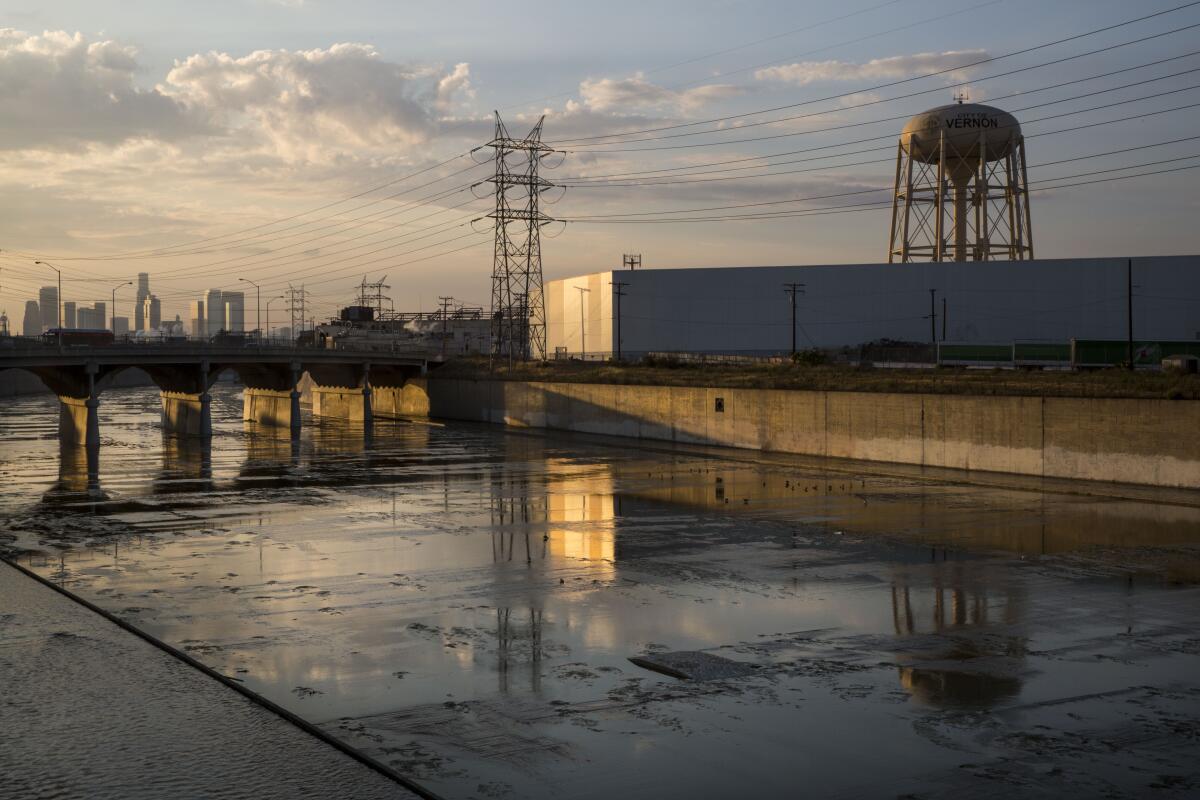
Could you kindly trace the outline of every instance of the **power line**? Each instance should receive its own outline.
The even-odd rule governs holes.
[[[878,84],[868,87],[794,103],[687,123],[643,129],[636,131],[576,138],[552,143],[559,147],[574,143],[644,133],[651,133],[719,123],[839,99],[867,91],[876,91],[925,79],[1045,49],[1117,29],[1200,5],[1200,0],[1193,0],[1174,7],[1037,45],[995,56],[986,57],[976,61],[919,75]],[[1167,33],[1193,28],[1197,25],[1190,25]]]
[[[604,152],[653,152],[667,150],[676,150],[723,146],[731,144],[742,144],[796,137],[810,134],[808,131],[777,134],[739,139],[733,139],[714,142],[654,146],[643,148],[634,148],[616,149]],[[1148,99],[1162,95],[1150,95],[1145,97],[1104,106],[1100,106],[1084,110],[1095,110],[1136,101],[1142,99]],[[1066,115],[1060,114],[1033,120],[1025,121],[1029,124]],[[856,143],[877,140],[882,137],[874,137],[844,144]],[[1174,90],[1166,94],[1175,93],[1182,90]],[[827,132],[831,129],[826,130],[817,132]],[[1080,112],[1066,112],[1070,113],[1082,113]],[[1200,27],[1198,22],[1196,27]]]
[[[394,216],[413,206],[425,205],[469,188],[469,184],[463,184],[448,190],[441,190],[417,199],[404,202],[395,208],[390,208],[326,225],[309,231],[279,235],[282,231],[300,229],[333,217],[326,217],[246,239],[235,240],[222,249],[231,249],[234,244],[256,243],[263,244],[319,231],[340,228],[349,225],[345,230],[353,230]],[[474,168],[472,166],[443,177],[348,210],[353,211],[387,201],[446,180]],[[160,275],[181,272],[191,272],[197,269],[256,257],[262,254],[257,253],[244,256],[236,256],[218,261],[160,271]],[[211,252],[211,248],[169,254],[173,258]],[[321,236],[284,246],[284,249],[316,241],[334,234],[326,234]],[[95,259],[80,258],[76,260],[125,260],[107,256]],[[160,258],[169,256],[154,256]]]
[[[1200,55],[1200,51],[1193,51],[1188,53],[1135,66],[1041,87],[1026,91],[1021,91],[999,96],[988,101],[993,103],[1014,97],[1021,97],[1129,72],[1192,56]],[[632,171],[595,176],[575,176],[561,179],[561,183],[570,186],[581,186],[600,182],[605,179],[635,177],[641,175],[654,177],[653,173],[677,172],[710,165],[692,165],[679,167],[663,168],[654,170]],[[1085,97],[1124,89],[1194,73],[1200,71],[1200,67],[1169,74],[1075,96],[1012,110],[1012,114],[1046,105],[1067,102]],[[856,123],[860,126],[878,124],[908,119],[910,114],[874,119]],[[793,135],[810,135],[841,130],[837,127],[830,127],[799,132]],[[745,160],[760,160],[776,157],[769,155],[736,160],[733,162],[716,162],[716,164],[729,163]],[[876,148],[855,152],[860,153],[889,150],[892,148]],[[748,166],[735,169],[750,169],[756,167]],[[698,172],[687,172],[686,174],[706,174]],[[712,170],[716,172],[733,170]],[[855,153],[847,153],[841,155],[850,155]]]
[[[426,173],[451,163],[458,159],[468,157],[470,153],[461,153],[441,162],[391,180],[355,194],[308,210],[274,220],[216,236],[176,245],[112,254],[101,259],[85,259],[78,257],[67,257],[59,256],[58,260],[112,260],[129,258],[140,254],[169,251],[184,247],[194,247],[208,242],[219,241],[227,238],[292,220],[334,207],[350,200],[357,199],[380,189]]]
[[[871,202],[792,211],[720,215],[665,219],[598,219],[576,218],[566,220],[567,222],[605,224],[659,224],[724,221],[780,219],[804,216],[817,216],[854,211],[890,208],[890,202]],[[1148,176],[1175,173],[1200,168],[1200,164],[1106,178],[1030,189],[1030,193],[1035,192],[1089,185]],[[1164,161],[1085,173],[1069,176],[1061,176],[1036,182],[1042,183],[1111,172],[1123,169],[1135,169]],[[1189,158],[1200,158],[1199,154],[1167,161],[1185,160]],[[862,193],[884,191],[888,189],[862,190]]]
[[[1200,27],[1200,22],[1160,33],[1044,62],[991,75],[900,95],[841,106],[831,109],[750,123],[731,128],[724,128],[618,141],[602,144],[623,144],[674,139],[709,134],[741,132],[751,128],[824,116],[946,91],[950,89],[976,85],[987,81],[1057,65],[1070,61],[1142,43],[1176,33]],[[1145,68],[1195,55],[1195,51],[1147,63],[1056,84],[992,98],[988,102],[995,102],[1012,97],[1040,92]],[[870,121],[860,124],[868,124],[906,119],[908,115],[903,115]],[[610,149],[606,150],[588,150],[582,152],[629,152],[625,150]],[[736,141],[760,141],[770,137],[745,138]],[[821,130],[797,132],[790,135],[807,135]],[[1164,76],[1153,80],[1161,80],[1174,76]]]
[[[624,212],[609,214],[594,214],[563,218],[567,222],[590,221],[602,218],[620,218],[679,213],[691,213],[696,211],[719,210],[790,203],[848,196],[891,190],[888,186],[871,188],[797,198],[694,209],[669,210],[648,212]],[[1039,169],[1055,165],[1140,151],[1200,139],[1200,134],[1166,141],[1134,146],[1087,155],[1067,158],[1031,165],[1030,169]],[[1169,159],[1165,161],[1152,163],[1163,163],[1195,157],[1185,156],[1180,159]],[[1116,169],[1135,168],[1136,166]]]
[[[265,267],[283,259],[294,259],[304,253],[287,253],[283,251],[309,244],[326,237],[315,238],[281,248],[278,255],[263,257],[268,254],[256,254],[180,269],[189,273],[181,278],[166,278],[167,281],[233,273],[243,271],[248,267]],[[373,231],[349,237],[338,242],[322,255],[329,255],[348,252],[365,247],[407,238],[421,232],[433,229],[451,223],[438,223],[376,241],[354,247],[345,248],[341,245],[387,234],[389,230]],[[473,198],[461,203],[434,211],[403,223],[406,225],[471,205],[478,201]],[[246,259],[259,259],[249,261],[238,266],[204,272],[196,271],[206,267],[246,261]],[[270,268],[288,267],[295,263],[293,260]]]

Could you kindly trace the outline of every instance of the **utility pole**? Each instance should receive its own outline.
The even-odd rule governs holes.
[[[580,293],[580,308],[581,330],[581,360],[586,359],[586,338],[584,293],[590,293],[590,289],[585,287],[575,287]]]
[[[947,300],[945,296],[943,296],[942,301],[942,341],[945,342],[947,337]]]
[[[496,354],[512,359],[546,359],[546,326],[540,241],[541,228],[555,220],[540,211],[540,196],[555,185],[538,175],[542,159],[556,151],[541,141],[543,116],[524,139],[516,139],[510,136],[498,112],[495,112],[495,132],[493,140],[484,146],[494,149],[495,174],[486,181],[494,186],[495,210],[487,216],[493,219],[495,236],[491,310]],[[508,159],[516,153],[524,156],[524,171],[516,172]],[[510,225],[524,229],[514,237],[510,232]]]
[[[442,323],[441,354],[444,360],[446,352],[446,342],[448,330],[448,313],[450,305],[453,300],[453,296],[440,296],[439,299],[441,306]]]
[[[642,256],[639,252],[638,254],[623,254],[623,268],[631,271],[642,266]]]
[[[1134,371],[1134,350],[1133,327],[1133,294],[1132,271],[1132,257],[1127,260],[1127,349],[1128,369]]]
[[[797,294],[805,294],[805,283],[784,283],[784,292],[790,296],[791,302],[791,354],[794,358],[797,352],[796,327],[796,300]]]
[[[930,289],[931,311],[929,317],[931,325],[931,344],[936,345],[937,341],[936,332],[936,321],[937,317],[936,308],[936,289]]]
[[[621,299],[625,294],[623,289],[630,285],[628,282],[610,282],[610,285],[614,287],[614,294],[616,301],[616,311],[615,315],[616,325],[616,360],[621,362],[622,358],[621,319]]]

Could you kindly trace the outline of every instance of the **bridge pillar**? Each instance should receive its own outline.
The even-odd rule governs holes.
[[[372,386],[373,396],[373,411],[375,416],[387,419],[395,419],[413,416],[424,417],[429,415],[429,400],[427,392],[427,385],[424,379],[411,378],[399,386]]]
[[[290,391],[247,387],[244,391],[243,412],[243,420],[263,425],[288,428],[299,427],[292,422],[299,417],[299,393],[294,390]]]
[[[298,363],[294,362],[289,366],[288,379],[279,376],[276,381],[286,381],[286,388],[277,383],[273,386],[246,386],[243,393],[243,419],[261,425],[288,428],[293,438],[298,438],[301,430],[300,392],[298,386],[303,371]]]
[[[372,430],[374,417],[373,398],[373,388],[370,382],[370,363],[356,369],[357,375],[345,369],[310,369],[310,374],[313,378],[312,399],[314,416],[364,424],[364,431],[369,434]]]
[[[204,438],[211,438],[211,396],[206,392],[200,393],[161,391],[162,415],[162,423],[164,431],[172,434]]]
[[[215,376],[211,375],[210,362],[203,359],[198,365],[156,365],[148,370],[160,390],[163,432],[179,436],[206,438],[211,437],[211,397],[208,390]]]
[[[292,439],[299,439],[301,431],[301,392],[298,385],[303,374],[298,365],[293,365],[291,371],[292,376],[290,395],[290,415],[289,422]]]
[[[70,394],[59,394],[60,405],[59,428],[60,442],[64,444],[84,445],[89,448],[99,448],[100,440],[98,414],[99,401],[96,386],[97,365],[89,362],[86,366],[86,383],[85,396],[78,396]]]

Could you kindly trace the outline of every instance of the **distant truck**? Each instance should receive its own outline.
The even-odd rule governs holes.
[[[42,334],[42,341],[48,344],[60,344],[74,346],[102,346],[114,344],[115,338],[113,332],[106,329],[77,329],[53,328]]]

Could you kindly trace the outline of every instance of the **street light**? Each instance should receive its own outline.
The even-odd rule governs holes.
[[[57,300],[57,319],[58,341],[61,348],[62,340],[62,285],[61,270],[49,263],[38,260],[34,264],[46,266],[52,269],[56,272],[58,277]]]
[[[127,285],[132,285],[133,281],[125,281],[114,286],[112,291],[111,318],[111,329],[115,336],[115,294],[117,289]]]
[[[276,300],[284,299],[284,295],[279,295],[279,296],[271,298],[267,301],[266,308],[267,313],[266,318],[268,341],[271,337],[270,336],[269,313],[270,304]],[[260,335],[261,337],[261,330]]]
[[[256,327],[258,331],[258,336],[261,341],[262,334],[261,301],[261,291],[258,284],[243,277],[238,280],[248,283],[256,288]]]

